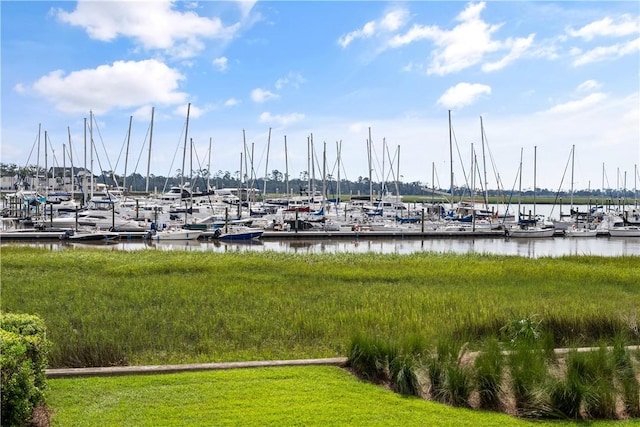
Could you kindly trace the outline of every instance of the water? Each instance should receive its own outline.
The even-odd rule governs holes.
[[[147,249],[167,251],[174,250],[223,252],[246,251],[273,251],[300,254],[331,253],[362,253],[409,254],[419,252],[510,255],[531,258],[573,255],[584,256],[589,255],[613,257],[618,256],[640,256],[640,238],[599,237],[581,238],[556,237],[539,239],[503,238],[481,238],[377,239],[368,240],[361,239],[320,240],[316,239],[310,240],[289,239],[285,240],[256,240],[249,242],[195,241],[155,242],[133,240],[107,244],[94,243],[44,242],[13,242],[9,244],[27,245],[57,250],[86,247],[114,250],[133,251]],[[537,205],[535,213],[547,216],[551,213],[552,205]],[[522,212],[533,211],[533,207],[529,205],[522,205]],[[558,217],[559,209],[557,205],[553,215]],[[566,205],[562,211],[569,211]],[[517,210],[517,206],[511,210]]]
[[[240,251],[273,251],[300,254],[333,253],[362,253],[409,254],[419,252],[471,254],[492,254],[520,256],[529,258],[554,257],[569,255],[623,256],[628,255],[640,256],[640,238],[615,238],[611,237],[579,238],[554,237],[537,239],[477,238],[418,239],[328,240],[256,240],[244,243],[213,241],[182,241],[170,242],[124,241],[113,243],[25,242],[15,244],[47,248],[53,250],[66,250],[74,248],[98,248],[106,250],[116,250],[133,251],[147,249],[166,251],[176,250],[191,251],[229,252]]]

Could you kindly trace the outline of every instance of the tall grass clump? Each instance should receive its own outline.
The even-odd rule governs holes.
[[[500,343],[496,337],[491,337],[486,340],[474,362],[476,380],[475,380],[479,396],[479,408],[487,410],[499,410],[501,406],[501,388],[504,366],[504,357]]]
[[[566,388],[573,391],[573,402],[575,406],[568,415],[576,419],[578,411],[582,411],[584,417],[597,419],[606,418],[616,418],[616,394],[614,382],[614,373],[615,367],[612,353],[603,346],[596,350],[583,352],[574,351],[570,352],[566,359]]]
[[[420,365],[415,356],[411,354],[399,354],[389,362],[389,378],[392,389],[398,393],[407,396],[413,396],[420,397],[422,394],[422,389],[418,373]]]
[[[367,337],[361,334],[356,334],[352,339],[348,351],[347,366],[351,367],[356,374],[370,381],[378,383],[388,381],[390,376],[389,367],[390,361],[396,358],[398,351],[394,345],[383,339]]]
[[[640,417],[640,386],[638,382],[637,377],[632,358],[631,353],[624,345],[625,340],[617,337],[612,350],[617,380],[620,385],[620,390],[624,411],[627,416],[632,418],[636,418]]]
[[[469,398],[473,390],[473,374],[471,369],[467,365],[463,363],[463,358],[467,351],[466,345],[460,346],[455,340],[447,338],[442,338],[437,343],[436,348],[427,361],[427,370],[430,384],[429,389],[429,393],[432,399],[439,402],[456,406],[469,407]]]
[[[502,331],[503,335],[508,341],[510,345],[510,351],[508,355],[509,377],[516,413],[521,416],[528,417],[535,417],[544,415],[548,410],[548,395],[545,391],[545,385],[549,378],[549,361],[553,356],[553,352],[549,347],[548,335],[542,332],[542,321],[533,316],[529,316],[521,319],[515,319],[503,327]]]

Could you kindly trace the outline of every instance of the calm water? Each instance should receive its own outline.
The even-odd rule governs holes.
[[[615,238],[609,237],[577,238],[554,237],[539,239],[515,239],[497,238],[431,239],[423,240],[415,239],[379,240],[291,240],[283,241],[269,240],[240,243],[213,241],[202,242],[198,241],[162,242],[123,241],[108,244],[98,243],[38,242],[11,243],[46,248],[53,250],[66,250],[74,248],[100,248],[106,250],[117,250],[132,251],[146,249],[168,251],[173,250],[222,252],[245,251],[274,251],[301,254],[322,253],[365,253],[369,252],[382,253],[407,254],[418,252],[495,254],[522,256],[531,258],[544,257],[554,257],[568,255],[585,255],[614,256],[631,255],[640,256],[640,238]]]
[[[227,252],[234,251],[275,251],[300,254],[323,253],[365,253],[369,252],[401,254],[408,254],[418,252],[495,254],[520,256],[532,258],[572,255],[622,256],[627,255],[640,256],[640,238],[599,237],[583,238],[556,237],[537,239],[510,239],[500,238],[419,239],[367,240],[361,238],[357,240],[259,240],[248,243],[212,241],[201,242],[197,241],[165,242],[123,241],[108,244],[90,243],[46,242],[27,242],[9,243],[48,248],[52,250],[63,250],[84,247],[99,248],[107,250],[117,250],[132,251],[144,249]],[[535,213],[549,215],[553,207],[549,205],[538,205]],[[532,206],[523,206],[522,211],[534,210]],[[554,211],[556,218],[560,209],[556,205]],[[568,206],[563,206],[563,212],[568,212]],[[517,206],[511,210],[517,210]]]

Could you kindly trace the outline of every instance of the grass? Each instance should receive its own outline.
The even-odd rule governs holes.
[[[359,333],[387,340],[398,335],[418,336],[431,343],[444,336],[477,344],[483,337],[499,335],[500,329],[514,319],[536,318],[551,328],[558,344],[589,345],[611,337],[621,330],[631,331],[631,340],[638,342],[640,295],[638,257],[605,258],[592,256],[530,259],[505,256],[438,254],[389,255],[369,254],[337,254],[295,255],[279,253],[226,253],[186,252],[69,250],[61,252],[25,247],[3,246],[0,261],[3,311],[37,314],[45,320],[53,346],[50,355],[51,367],[203,362],[347,356],[350,338]]]
[[[403,397],[389,390],[361,381],[338,367],[282,367],[143,376],[103,377],[50,380],[47,399],[54,412],[52,426],[182,426],[237,425],[248,426],[285,425],[326,426],[352,425],[385,426],[393,425],[414,426],[434,425],[441,426],[565,426],[578,424],[563,422],[548,423],[523,421],[503,414],[455,408],[411,397]],[[604,422],[592,422],[591,426],[614,425]]]

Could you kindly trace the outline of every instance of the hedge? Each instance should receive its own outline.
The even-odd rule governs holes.
[[[46,329],[43,321],[37,316],[22,314],[0,313],[0,343],[1,401],[1,415],[2,425],[13,426],[25,426],[31,418],[35,407],[43,402],[46,384],[45,371],[47,364],[47,353],[50,347],[50,343],[46,337]]]

